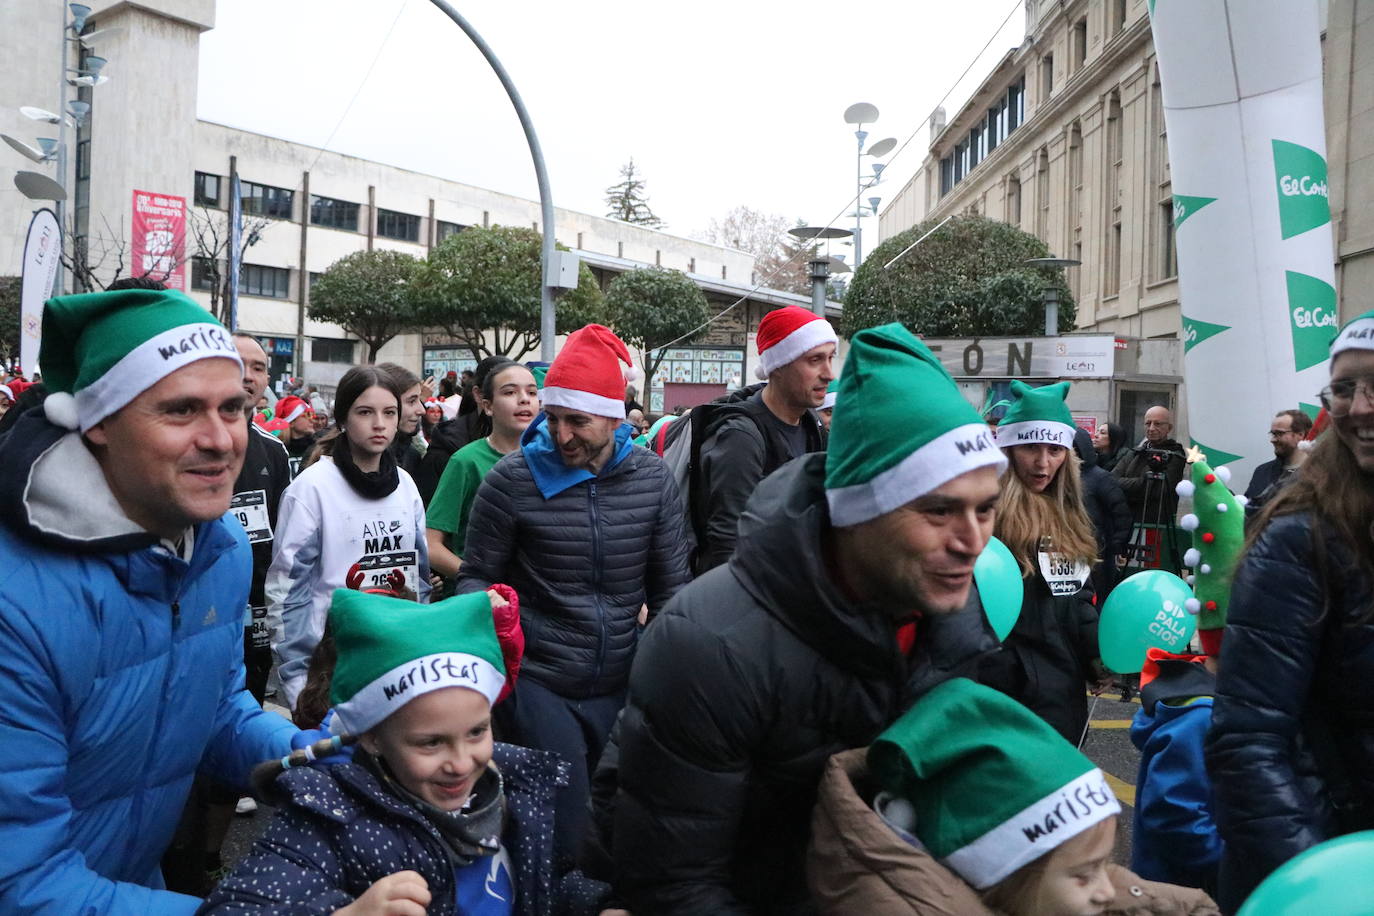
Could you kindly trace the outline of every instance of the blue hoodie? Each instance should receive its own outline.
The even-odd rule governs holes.
[[[1141,689],[1142,708],[1136,712],[1131,729],[1131,740],[1141,752],[1133,833],[1132,870],[1145,879],[1201,888],[1214,896],[1222,844],[1213,815],[1212,786],[1204,762],[1204,742],[1211,720],[1215,677],[1198,662],[1175,656],[1152,659],[1160,674]]]

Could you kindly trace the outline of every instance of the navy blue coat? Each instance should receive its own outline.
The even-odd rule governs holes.
[[[424,878],[432,895],[429,916],[454,915],[454,876],[439,835],[418,810],[384,789],[373,774],[360,764],[350,762],[332,766],[293,769],[281,774],[274,787],[282,797],[276,816],[248,856],[217,886],[198,913],[205,914],[272,914],[276,916],[323,916],[351,903],[379,879],[403,870],[414,870]],[[554,791],[567,784],[566,764],[550,753],[497,743],[492,759],[502,772],[507,803],[507,825],[502,842],[514,865],[516,888],[515,913],[523,916],[598,913],[609,888],[573,872],[560,877],[553,874]]]
[[[1218,900],[1224,911],[1233,912],[1260,881],[1281,864],[1322,841],[1356,830],[1374,828],[1374,626],[1371,584],[1344,543],[1332,532],[1313,533],[1311,515],[1304,513],[1273,518],[1238,567],[1232,590],[1205,760],[1214,786],[1216,820],[1225,846],[1221,863]]]

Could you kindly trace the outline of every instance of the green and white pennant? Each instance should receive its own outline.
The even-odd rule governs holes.
[[[1230,326],[1207,322],[1182,316],[1185,350],[1185,354],[1195,346],[1212,337],[1225,331],[1230,330]]]

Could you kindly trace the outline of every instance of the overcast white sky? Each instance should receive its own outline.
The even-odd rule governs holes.
[[[882,112],[868,139],[908,138],[995,32],[993,43],[946,105],[952,114],[1003,54],[1021,40],[1025,16],[1014,0],[895,0],[846,4],[771,0],[699,0],[690,4],[620,0],[553,2],[549,0],[461,0],[455,4],[500,56],[529,107],[549,166],[553,198],[559,206],[601,215],[605,188],[617,180],[619,166],[632,155],[647,181],[651,205],[672,232],[690,236],[738,204],[823,225],[855,194],[855,139],[841,114],[854,101],[871,101]],[[497,79],[461,31],[426,0],[219,0],[216,28],[202,37],[199,82],[200,117],[312,145],[323,145],[338,125],[329,149],[536,199],[533,169],[517,119]],[[927,153],[924,127],[873,192],[888,202],[899,191]],[[376,66],[340,122],[380,46]],[[866,241],[876,242],[876,220],[868,221]]]

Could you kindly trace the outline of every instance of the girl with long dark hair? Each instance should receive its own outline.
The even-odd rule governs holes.
[[[1224,844],[1217,895],[1224,911],[1232,913],[1262,879],[1290,858],[1331,837],[1374,827],[1374,569],[1374,311],[1347,323],[1333,342],[1330,383],[1320,394],[1332,426],[1316,440],[1295,481],[1280,492],[1257,517],[1233,581],[1206,754],[1213,785],[1216,821]]]
[[[353,367],[339,382],[335,403],[335,427],[319,440],[316,458],[282,494],[272,560],[266,584],[273,644],[288,705],[293,707],[304,680],[310,655],[322,635],[332,592],[336,588],[390,585],[401,578],[404,588],[426,602],[430,589],[423,506],[413,480],[398,466],[390,449],[400,419],[402,390],[393,376],[375,366]]]

